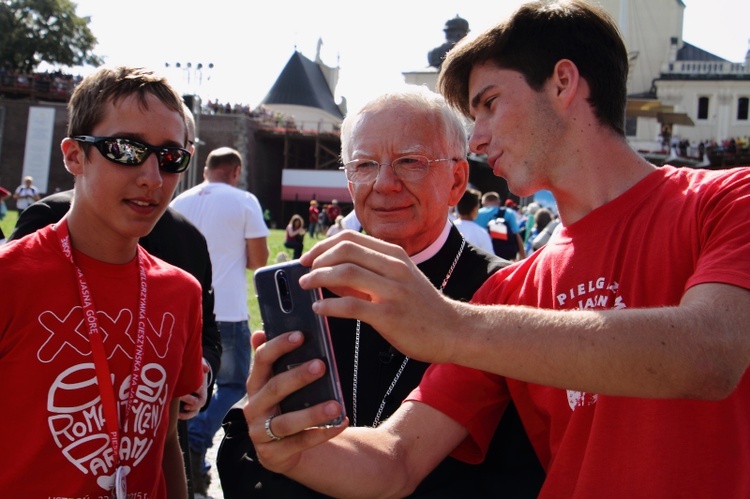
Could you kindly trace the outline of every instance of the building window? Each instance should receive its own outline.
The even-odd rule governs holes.
[[[747,97],[741,97],[738,99],[737,120],[743,121],[747,121],[749,118],[749,103],[750,99]]]
[[[709,101],[709,97],[699,97],[698,102],[698,108],[697,119],[704,120],[708,119]]]

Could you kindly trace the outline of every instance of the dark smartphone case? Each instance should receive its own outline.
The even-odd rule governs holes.
[[[339,417],[327,423],[327,425],[337,425],[344,421],[345,415],[344,404],[326,318],[312,312],[312,303],[322,297],[320,289],[310,290],[303,290],[298,283],[300,277],[309,272],[309,268],[302,266],[295,260],[261,268],[255,271],[254,280],[263,327],[268,340],[286,332],[298,330],[304,334],[303,345],[278,359],[274,366],[274,372],[278,374],[315,358],[322,360],[326,366],[326,375],[286,397],[280,405],[282,413],[304,409],[329,400],[336,400],[341,404],[342,412]]]

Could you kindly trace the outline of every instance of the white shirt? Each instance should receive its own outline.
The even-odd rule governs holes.
[[[246,266],[247,262],[246,239],[251,239],[268,236],[269,232],[264,220],[261,206],[257,198],[251,193],[222,182],[205,182],[183,192],[169,204],[181,213],[201,231],[206,239],[212,266],[212,280],[215,296],[214,310],[217,321],[230,322],[240,322],[248,319]]]
[[[342,226],[346,229],[354,230],[357,231],[361,231],[362,226],[358,219],[354,210],[353,210],[343,218],[342,222]],[[331,221],[332,224],[335,221]]]
[[[326,236],[329,237],[334,235],[346,229],[342,228],[335,224],[334,225],[330,226],[326,233]]]
[[[475,223],[474,221],[458,219],[454,221],[455,226],[461,233],[467,241],[491,254],[494,254],[492,243],[488,230]]]
[[[16,206],[19,211],[24,210],[28,207],[35,202],[35,197],[38,193],[37,189],[33,186],[29,187],[25,187],[25,185],[21,185],[16,189],[15,194],[19,197],[16,201]]]

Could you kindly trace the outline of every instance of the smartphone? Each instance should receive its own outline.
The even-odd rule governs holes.
[[[321,359],[326,365],[326,375],[288,396],[280,403],[281,413],[304,409],[328,400],[335,400],[340,403],[342,410],[341,415],[322,426],[335,426],[341,424],[345,418],[344,403],[326,318],[313,312],[312,304],[323,297],[320,289],[304,290],[299,285],[299,278],[309,272],[309,268],[302,266],[297,259],[256,269],[254,276],[254,282],[264,331],[268,340],[287,332],[297,330],[304,334],[304,343],[298,348],[280,357],[274,364],[273,369],[277,375],[312,359]]]

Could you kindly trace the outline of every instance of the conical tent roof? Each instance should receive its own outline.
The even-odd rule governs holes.
[[[318,64],[307,58],[297,51],[295,51],[270,90],[263,100],[261,104],[283,104],[304,106],[321,109],[336,117],[343,119],[343,115],[336,103],[321,69]]]

